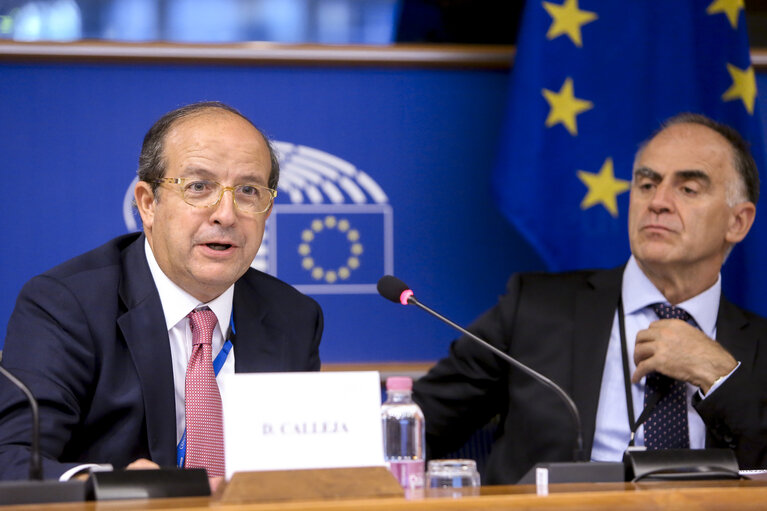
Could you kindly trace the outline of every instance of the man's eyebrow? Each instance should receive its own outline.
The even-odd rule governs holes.
[[[253,183],[261,185],[266,187],[266,183],[263,180],[262,175],[258,174],[246,174],[238,180],[242,183]]]
[[[675,179],[680,179],[684,181],[693,180],[697,180],[706,183],[710,183],[711,179],[709,175],[701,170],[692,169],[690,170],[682,170],[674,171],[673,175]],[[661,182],[664,178],[659,173],[647,167],[640,167],[634,170],[634,178],[646,178],[655,183]]]
[[[184,169],[183,173],[185,177],[198,177],[207,179],[214,180],[215,177],[213,173],[206,169],[201,167],[189,167]]]
[[[656,183],[660,182],[662,179],[661,175],[655,171],[647,167],[639,167],[634,170],[634,178],[646,178]]]
[[[205,179],[213,181],[217,181],[218,177],[212,172],[202,167],[188,167],[183,171],[184,177],[192,177]],[[266,186],[261,175],[257,173],[249,173],[244,175],[238,180],[240,184],[258,184],[262,186]]]
[[[674,173],[675,177],[680,178],[683,180],[696,180],[709,184],[711,180],[710,176],[704,172],[700,170],[681,170]]]

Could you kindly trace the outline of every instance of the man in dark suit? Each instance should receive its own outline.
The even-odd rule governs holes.
[[[671,119],[641,147],[635,160],[628,221],[632,256],[626,265],[617,269],[551,274],[522,274],[511,277],[504,297],[469,328],[473,332],[558,383],[572,396],[582,416],[585,457],[597,461],[620,461],[647,397],[658,391],[658,410],[677,399],[680,429],[670,429],[653,415],[636,429],[636,444],[650,448],[725,447],[734,449],[742,469],[767,465],[767,321],[730,304],[721,294],[720,268],[733,245],[745,238],[754,220],[759,184],[756,166],[745,142],[735,131],[699,115],[681,114]],[[484,484],[516,483],[536,462],[572,461],[576,444],[573,420],[556,394],[464,337],[452,343],[450,354],[414,385],[414,397],[425,412],[429,458],[442,457],[459,446],[477,429],[497,415],[501,420],[487,464]],[[646,383],[652,378],[664,378],[675,391],[659,391]],[[679,445],[663,445],[672,437]],[[664,310],[676,313],[671,320]]]
[[[32,279],[22,289],[7,329],[2,364],[30,387],[41,406],[41,440],[45,478],[68,477],[94,464],[110,464],[117,468],[144,468],[162,466],[201,466],[213,472],[204,462],[192,465],[179,440],[189,440],[190,417],[184,407],[189,387],[187,363],[195,357],[197,340],[191,316],[199,312],[212,321],[207,362],[222,353],[218,375],[236,372],[318,370],[323,318],[318,304],[281,281],[249,267],[259,248],[276,191],[279,169],[277,159],[266,137],[239,112],[221,103],[198,103],[175,110],[159,119],[145,137],[139,163],[139,181],[134,191],[145,233],[122,236]],[[31,430],[28,408],[19,390],[0,381],[0,479],[26,478]],[[220,396],[212,368],[209,381],[213,386],[215,413],[220,414]],[[222,431],[212,442],[223,443]]]

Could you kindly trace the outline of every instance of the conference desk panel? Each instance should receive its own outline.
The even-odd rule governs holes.
[[[217,497],[114,501],[1,507],[2,511],[39,509],[43,511],[97,511],[150,510],[194,511],[209,509],[224,511],[286,511],[295,510],[330,511],[363,510],[368,511],[431,510],[486,510],[509,509],[544,510],[552,509],[625,510],[672,510],[676,509],[697,510],[765,509],[767,505],[767,481],[705,481],[678,483],[649,482],[643,483],[601,483],[549,485],[549,495],[539,497],[533,485],[483,487],[479,496],[456,498],[390,498],[252,503],[224,503]]]

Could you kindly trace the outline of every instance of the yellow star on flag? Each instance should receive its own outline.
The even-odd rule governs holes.
[[[552,22],[546,35],[547,39],[551,40],[559,36],[564,34],[568,35],[574,44],[578,47],[582,47],[581,27],[586,24],[592,22],[598,18],[597,14],[593,12],[580,10],[578,6],[578,0],[566,0],[560,5],[549,2],[541,2],[544,8],[552,18]]]
[[[593,108],[593,104],[591,101],[579,99],[574,96],[574,89],[572,80],[569,76],[563,84],[559,92],[554,92],[547,89],[542,89],[542,94],[550,106],[550,110],[545,123],[545,127],[551,127],[561,122],[573,136],[577,135],[577,130],[576,117],[577,115]]]
[[[744,0],[714,0],[708,7],[705,12],[710,15],[720,13],[725,13],[733,29],[737,29],[738,22],[740,11],[744,9]]]
[[[755,100],[757,93],[754,70],[752,65],[742,70],[728,62],[727,69],[731,76],[733,82],[729,89],[722,94],[722,100],[727,101],[741,99],[749,114],[753,114]]]
[[[588,172],[580,170],[577,171],[578,178],[585,184],[588,189],[587,193],[580,206],[583,210],[600,203],[604,206],[613,217],[618,217],[617,199],[617,195],[626,191],[630,188],[630,182],[625,180],[614,178],[613,160],[609,156],[602,166],[598,174]]]

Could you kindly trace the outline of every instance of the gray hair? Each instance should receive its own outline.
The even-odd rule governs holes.
[[[756,204],[759,198],[760,188],[760,181],[757,167],[749,147],[749,143],[734,129],[729,126],[713,120],[701,114],[691,113],[680,113],[668,119],[647,139],[641,143],[635,157],[635,163],[649,142],[665,129],[678,124],[696,124],[704,126],[718,133],[728,141],[733,151],[734,157],[733,164],[740,178],[739,182],[728,185],[727,196],[728,205],[732,206],[738,203],[748,201]]]
[[[268,148],[271,164],[268,188],[277,189],[280,169],[276,153],[268,137],[245,116],[233,107],[217,101],[209,101],[190,104],[171,111],[162,116],[149,130],[144,137],[137,174],[140,180],[149,183],[155,196],[158,185],[156,181],[165,176],[166,164],[164,156],[164,143],[167,135],[177,122],[184,118],[210,110],[221,110],[237,115],[252,125],[263,138]]]

